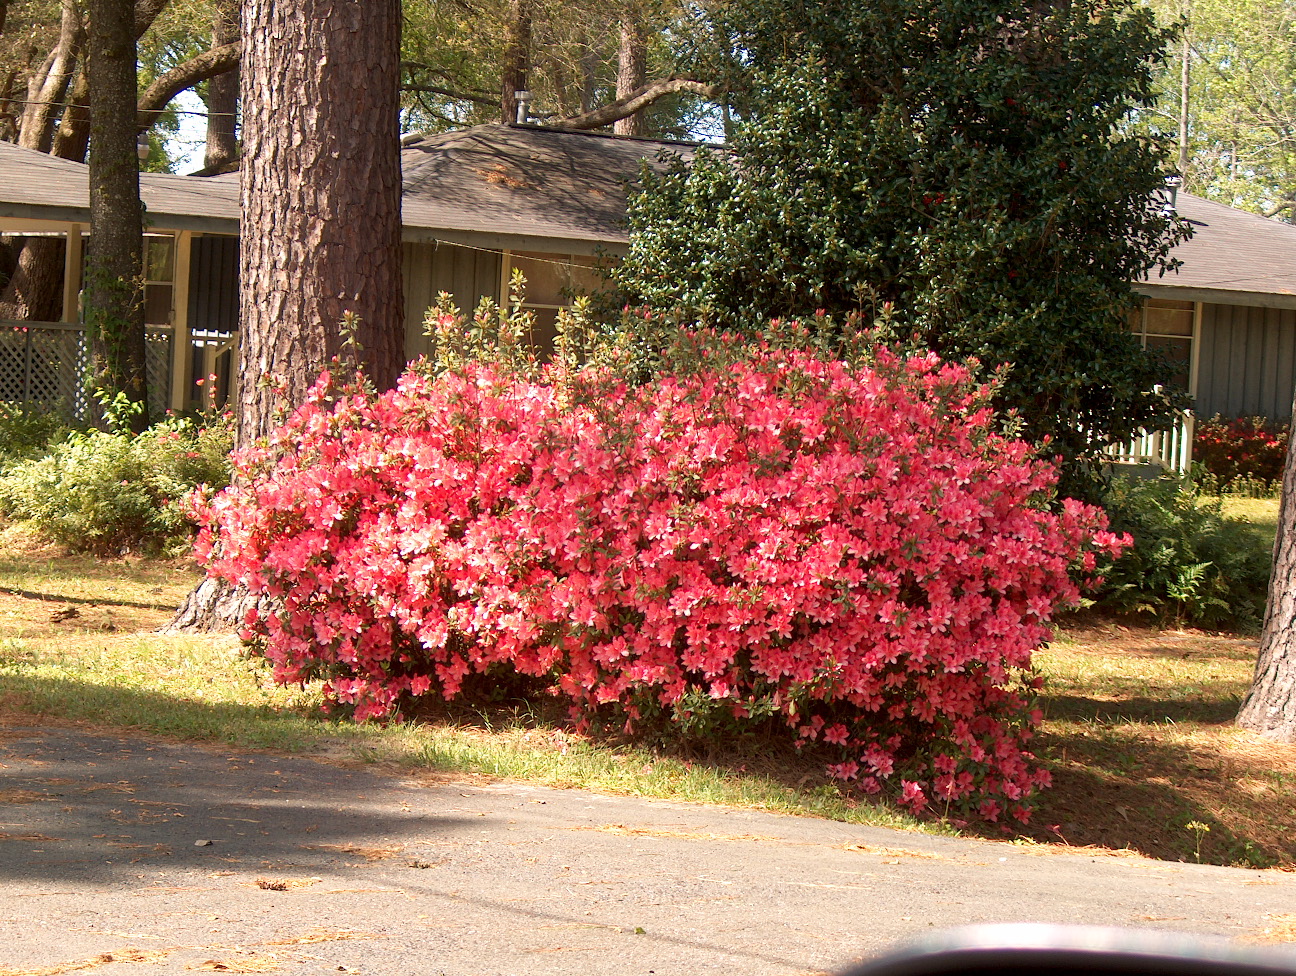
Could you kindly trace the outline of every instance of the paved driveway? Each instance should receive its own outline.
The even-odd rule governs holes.
[[[1079,923],[1211,933],[1245,942],[1296,920],[1296,875],[1160,862],[928,836],[777,815],[499,783],[422,782],[296,757],[242,753],[63,729],[0,729],[0,974],[102,972],[112,975],[213,972],[424,974],[801,974],[828,971],[940,927],[990,921]]]

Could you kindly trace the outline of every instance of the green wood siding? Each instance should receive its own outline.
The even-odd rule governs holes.
[[[1296,385],[1296,310],[1213,304],[1206,303],[1202,310],[1199,368],[1195,409],[1200,417],[1209,417],[1218,414],[1228,417],[1255,416],[1284,419],[1291,415],[1293,390]]]
[[[444,243],[407,243],[403,245],[402,269],[405,307],[405,353],[408,360],[431,353],[430,341],[424,334],[423,320],[427,309],[434,305],[441,290],[450,293],[459,307],[470,315],[482,296],[488,296],[498,301],[501,278],[501,256],[495,253]]]

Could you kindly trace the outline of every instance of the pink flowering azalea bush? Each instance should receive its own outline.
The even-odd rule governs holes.
[[[904,360],[879,352],[870,367],[850,367],[801,354],[765,352],[744,361],[631,389],[600,370],[544,369],[529,378],[471,364],[439,378],[413,369],[386,395],[333,391],[326,375],[265,451],[242,459],[237,484],[205,505],[200,550],[212,574],[276,598],[277,611],[248,619],[246,631],[285,682],[322,678],[330,700],[352,706],[357,719],[387,716],[408,696],[455,696],[467,675],[506,668],[550,681],[581,723],[613,719],[631,726],[665,716],[681,722],[708,710],[751,721],[780,717],[798,739],[836,752],[831,774],[867,793],[887,792],[912,809],[1025,819],[1031,792],[1049,781],[1027,749],[1034,727],[1032,652],[1047,639],[1050,615],[1079,597],[1073,577],[1093,568],[1095,553],[1120,549],[1099,510],[1071,500],[1050,508],[1055,471],[1024,443],[995,434],[987,396],[965,369],[928,356]]]

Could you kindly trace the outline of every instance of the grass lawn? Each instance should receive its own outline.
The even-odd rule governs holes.
[[[1266,550],[1271,550],[1277,527],[1280,501],[1276,498],[1264,499],[1253,499],[1234,496],[1223,496],[1223,513],[1226,517],[1246,523],[1251,529],[1252,534],[1258,544]]]
[[[520,700],[488,710],[444,710],[383,728],[322,719],[315,690],[274,687],[260,665],[243,657],[230,636],[162,636],[155,634],[198,577],[193,565],[131,560],[103,561],[61,555],[12,540],[0,549],[0,724],[67,722],[143,731],[252,749],[276,749],[453,774],[526,779],[547,784],[769,809],[865,823],[949,832],[954,828],[935,820],[922,824],[887,806],[842,795],[824,776],[822,761],[797,754],[780,738],[740,741],[718,748],[661,751],[649,746],[591,742],[545,719]],[[1033,824],[1011,834],[986,834],[1054,849],[1132,849],[1155,857],[1296,869],[1296,747],[1273,745],[1230,726],[1250,679],[1256,646],[1252,639],[1101,624],[1064,632],[1037,660],[1049,680],[1037,750],[1056,785],[1041,795]]]

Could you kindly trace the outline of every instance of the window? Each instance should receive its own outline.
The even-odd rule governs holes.
[[[174,259],[174,240],[173,236],[149,235],[144,238],[144,296],[145,321],[147,325],[170,325],[173,320]]]
[[[1196,311],[1195,302],[1189,301],[1148,298],[1132,317],[1131,326],[1144,348],[1158,353],[1167,358],[1176,367],[1171,382],[1182,390],[1192,393],[1191,385],[1193,341],[1195,333]]]
[[[535,314],[535,324],[531,341],[536,350],[547,355],[552,349],[558,310],[570,306],[575,297],[592,294],[603,287],[603,279],[597,269],[597,258],[585,255],[518,252],[507,253],[503,266],[503,280],[501,290],[501,305],[507,305],[509,284],[513,268],[520,270],[526,279],[523,308]]]

